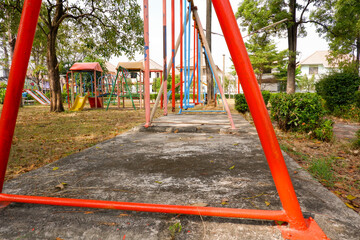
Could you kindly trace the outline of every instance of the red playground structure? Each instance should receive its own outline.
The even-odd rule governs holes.
[[[207,207],[187,206],[108,201],[30,196],[0,193],[0,205],[4,207],[13,202],[44,204],[93,208],[100,208],[152,212],[201,215],[202,216],[215,216],[233,218],[241,218],[273,220],[288,222],[289,226],[279,227],[285,239],[328,239],[313,218],[305,219],[302,212],[289,175],[285,162],[258,85],[236,20],[231,7],[229,0],[212,0],[213,5],[219,21],[247,101],[277,190],[282,204],[282,209],[276,210],[238,209],[219,207]],[[25,0],[13,59],[2,113],[0,121],[0,192],[2,192],[5,174],[10,152],[11,144],[13,136],[26,73],[41,5],[41,0]],[[144,36],[145,44],[144,49],[145,69],[144,74],[145,122],[145,127],[151,127],[149,68],[149,7],[148,0],[144,0]],[[184,1],[180,0],[180,4],[187,3],[193,14],[200,35],[202,30],[193,0]],[[167,83],[165,78],[162,86]],[[172,14],[176,11],[172,7]],[[220,88],[220,95],[224,94]],[[207,51],[209,56],[211,51]]]

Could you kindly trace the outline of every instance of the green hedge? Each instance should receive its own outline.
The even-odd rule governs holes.
[[[235,97],[235,109],[239,112],[244,113],[248,111],[249,111],[248,105],[246,101],[245,96],[244,94],[236,94]],[[269,101],[271,95],[269,91],[263,91],[261,92],[265,103],[265,105],[267,105]]]
[[[321,98],[316,93],[298,93],[292,94],[280,93],[272,95],[270,100],[271,108],[271,116],[273,120],[277,122],[280,129],[286,131],[299,132],[306,133],[315,138],[325,141],[329,141],[332,139],[333,135],[332,127],[333,123],[331,120],[326,120],[323,118],[325,114],[325,110],[322,104]]]
[[[341,106],[347,105],[355,103],[356,96],[360,83],[360,78],[358,74],[354,72],[337,72],[331,73],[322,78],[316,85],[316,92],[324,99],[326,103],[326,107],[332,112],[336,107]]]
[[[6,90],[6,88],[0,88],[0,104],[3,104],[4,102]]]
[[[357,91],[355,94],[355,103],[356,107],[360,108],[360,91]]]

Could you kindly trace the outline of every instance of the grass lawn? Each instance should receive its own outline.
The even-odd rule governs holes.
[[[32,170],[71,154],[75,153],[103,141],[111,138],[140,124],[145,122],[144,110],[126,110],[113,108],[106,111],[103,109],[94,110],[88,108],[78,112],[49,113],[49,106],[33,105],[20,108],[8,166],[6,178],[7,180],[15,177],[22,173]],[[0,105],[0,111],[2,111],[2,105]]]

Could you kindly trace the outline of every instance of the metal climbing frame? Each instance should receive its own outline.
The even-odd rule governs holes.
[[[273,220],[289,222],[289,227],[281,227],[283,236],[288,239],[328,239],[313,219],[304,219],[277,140],[258,85],[252,68],[235,18],[228,0],[212,0],[216,12],[245,94],[261,142],[284,210],[260,210],[204,207],[135,203],[62,198],[56,198],[7,194],[2,193],[5,174],[13,136],[25,78],[41,4],[41,0],[25,0],[12,64],[8,82],[8,86],[0,121],[0,207],[4,207],[13,202],[81,207],[99,208],[166,213],[189,214],[207,216],[214,216],[234,218],[243,218]],[[145,102],[146,124],[148,127],[150,123],[149,54],[149,33],[148,0],[144,0],[145,72]]]

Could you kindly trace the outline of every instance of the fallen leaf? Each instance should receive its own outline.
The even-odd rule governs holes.
[[[64,239],[57,237],[56,240],[64,240]]]
[[[130,216],[129,214],[119,214],[118,218],[119,217],[123,217]]]
[[[55,188],[59,190],[62,190],[66,187],[61,183],[55,186]]]
[[[214,136],[210,136],[209,139],[212,139],[213,137]]]
[[[236,143],[232,145],[237,146],[240,144]]]
[[[101,224],[102,225],[111,226],[115,226],[118,224],[114,222],[104,222],[99,224]]]
[[[295,174],[296,174],[299,172],[297,171],[292,172]]]
[[[55,171],[59,169],[59,167],[55,167],[51,170]]]
[[[174,132],[174,133],[178,133],[179,131],[177,128]]]
[[[84,214],[93,214],[95,212],[91,211],[85,211]]]
[[[235,165],[234,165],[230,167],[229,170],[230,170],[234,169]]]
[[[270,202],[266,201],[265,202],[266,206],[269,206],[270,204]]]
[[[335,194],[339,195],[343,194],[342,193],[338,191],[334,191]]]
[[[345,204],[346,206],[350,208],[355,210],[355,208],[352,204],[346,203]]]
[[[160,181],[155,181],[155,183],[162,184],[162,182]]]
[[[347,197],[346,198],[351,201],[357,198],[357,197],[351,195],[347,195]]]

